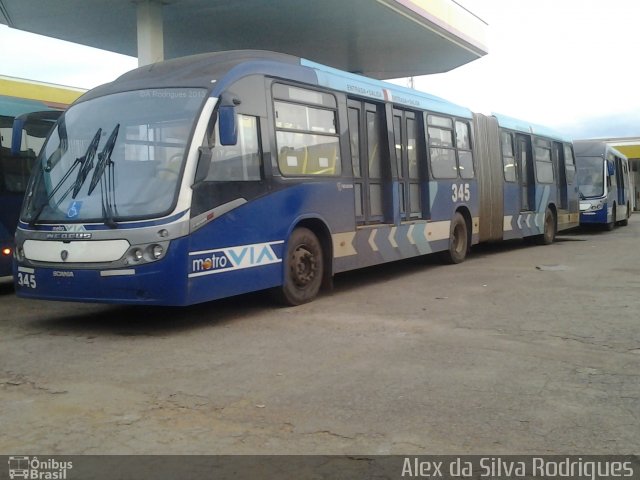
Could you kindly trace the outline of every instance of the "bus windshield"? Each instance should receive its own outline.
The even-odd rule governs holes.
[[[204,89],[167,88],[122,92],[91,99],[74,105],[61,117],[44,146],[30,181],[21,217],[23,221],[31,223],[42,222],[100,222],[149,218],[169,214],[177,194],[188,141],[198,113],[207,94]]]
[[[578,168],[578,183],[580,192],[584,198],[600,197],[604,195],[604,160],[600,157],[579,157],[577,164]]]

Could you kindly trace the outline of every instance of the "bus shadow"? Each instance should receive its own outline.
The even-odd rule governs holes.
[[[29,324],[35,329],[47,331],[51,334],[69,334],[99,336],[121,336],[126,337],[143,336],[158,337],[187,331],[200,328],[218,327],[276,307],[267,292],[258,292],[185,307],[124,306],[89,306],[90,311],[72,314],[65,314],[38,319]]]
[[[13,283],[13,279],[11,277],[4,279],[0,279],[0,296],[9,295],[11,295],[15,293],[15,291]]]
[[[576,229],[574,235],[586,235],[593,236],[604,235],[612,233],[612,231],[606,230],[605,226],[599,225],[584,225]]]
[[[218,327],[272,310],[284,308],[276,303],[269,291],[261,291],[185,307],[176,307],[85,305],[75,313],[68,313],[64,308],[56,314],[36,319],[25,324],[25,329],[29,326],[35,330],[45,330],[52,334],[72,334],[90,336],[161,336],[183,332],[195,329]],[[341,273],[334,277],[334,292],[346,292],[412,275],[450,267],[441,262],[437,254],[432,254],[382,264]],[[466,262],[503,252],[532,247],[532,242],[528,240],[517,239],[499,242],[478,244],[474,246]],[[13,284],[9,282],[5,284],[0,283],[0,295],[14,293]],[[563,237],[556,238],[558,242],[585,241],[585,239],[567,237],[563,231]]]
[[[369,286],[394,280],[398,278],[420,273],[443,265],[435,254],[394,261],[341,273],[334,277],[333,287],[333,291],[342,293],[358,288],[365,288]]]

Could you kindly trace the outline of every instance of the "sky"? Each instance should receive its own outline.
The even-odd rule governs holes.
[[[414,78],[415,88],[446,98],[481,113],[497,112],[552,127],[574,138],[640,136],[640,0],[456,0],[488,23],[488,55],[447,73]]]
[[[637,30],[640,19],[640,0],[456,0],[488,23],[487,32],[488,55],[444,74],[415,77],[414,88],[437,95],[481,113],[497,112],[551,127],[573,138],[640,136],[640,35]],[[0,75],[14,76],[84,88],[90,88],[109,81],[138,65],[134,58],[24,32],[0,25]],[[407,84],[404,79],[395,82]]]

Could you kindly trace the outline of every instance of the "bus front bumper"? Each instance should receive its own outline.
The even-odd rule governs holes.
[[[14,268],[14,278],[15,290],[18,297],[48,300],[99,303],[154,305],[184,305],[186,300],[186,275],[169,275],[163,261],[142,266],[113,270],[72,269],[41,267],[29,267],[16,264]]]

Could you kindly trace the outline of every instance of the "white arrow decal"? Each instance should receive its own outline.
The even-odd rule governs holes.
[[[410,243],[410,244],[415,245],[417,245],[413,236],[413,232],[415,225],[416,224],[411,224],[409,227],[407,234],[407,238]]]
[[[388,239],[393,248],[398,248],[398,246],[395,240],[395,235],[397,228],[396,226],[392,227],[388,237]]]
[[[373,229],[369,237],[368,242],[371,247],[373,251],[378,251],[378,248],[376,244],[375,243],[375,238],[377,230],[375,229]]]

